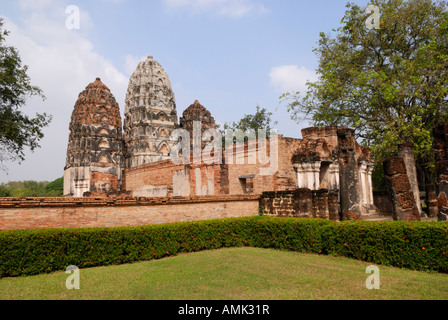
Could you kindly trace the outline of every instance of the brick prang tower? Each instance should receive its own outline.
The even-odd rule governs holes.
[[[122,171],[124,166],[123,157],[122,123],[119,106],[108,87],[102,83],[99,77],[94,82],[89,84],[79,95],[74,107],[69,128],[70,132],[67,151],[66,164],[64,170],[64,196],[80,197],[84,196],[86,192],[96,194],[120,193]]]

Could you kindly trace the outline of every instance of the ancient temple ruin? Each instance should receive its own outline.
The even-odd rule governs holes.
[[[354,130],[342,127],[322,127],[320,128],[310,128],[302,130],[303,139],[293,157],[292,162],[297,171],[297,187],[313,190],[326,189],[339,192],[340,207],[342,217],[349,217],[358,218],[375,210],[374,204],[372,180],[372,173],[374,166],[369,149],[358,144],[355,139]]]
[[[70,132],[67,151],[66,164],[64,170],[64,196],[82,197],[87,192],[93,192],[116,193],[120,190],[122,178],[123,160],[122,124],[119,106],[108,87],[101,82],[99,77],[94,82],[88,85],[79,95],[74,107],[69,128]]]
[[[197,99],[193,104],[188,107],[182,114],[182,116],[179,121],[179,128],[185,129],[187,131],[190,138],[190,144],[193,145],[194,134],[194,130],[197,129],[197,138],[202,137],[206,130],[211,129],[217,129],[216,123],[209,110],[200,104]],[[196,145],[201,146],[201,151],[205,145],[205,141],[202,141]],[[197,126],[195,129],[195,121]]]
[[[174,142],[170,138],[171,132],[178,126],[177,113],[175,99],[168,75],[157,61],[154,60],[152,56],[148,56],[144,62],[140,62],[130,78],[126,96],[125,109],[124,130],[125,152],[125,163],[127,168],[135,167],[146,163],[150,163],[162,160],[169,159],[169,153]]]
[[[109,89],[98,78],[79,95],[72,116],[64,179],[64,195],[75,197],[101,196],[108,197],[120,195],[138,197],[182,197],[236,195],[261,195],[271,192],[294,192],[298,190],[309,190],[312,194],[316,194],[324,215],[342,218],[360,218],[375,210],[371,177],[373,165],[369,149],[360,146],[355,139],[353,130],[340,127],[309,128],[302,130],[302,139],[289,138],[275,135],[256,139],[248,133],[245,140],[216,148],[212,152],[217,161],[205,161],[202,156],[211,140],[221,142],[221,138],[207,139],[203,136],[208,132],[216,133],[216,124],[211,112],[197,100],[184,110],[178,122],[175,99],[168,75],[159,63],[150,56],[140,63],[130,78],[125,104],[123,135],[119,107]],[[188,137],[192,149],[187,162],[177,163],[173,160],[171,152],[179,142],[178,137],[172,134],[181,129]]]

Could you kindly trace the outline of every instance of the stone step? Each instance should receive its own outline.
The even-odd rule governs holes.
[[[384,215],[377,211],[375,207],[365,207],[366,212],[362,215],[361,220],[379,221],[392,220],[393,220],[392,216],[390,215]]]
[[[392,217],[387,217],[381,216],[383,217],[369,217],[361,219],[359,220],[364,221],[393,221]]]
[[[360,220],[365,221],[392,221],[393,219],[393,217],[389,215],[384,215],[380,214],[375,211],[374,213],[370,213],[366,214],[363,215]]]

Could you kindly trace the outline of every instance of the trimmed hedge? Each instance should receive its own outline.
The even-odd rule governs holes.
[[[31,275],[65,270],[68,265],[75,265],[81,268],[87,267],[113,265],[158,259],[177,254],[222,248],[247,246],[263,248],[269,248],[307,253],[337,255],[384,265],[420,270],[448,273],[448,224],[432,222],[362,222],[358,221],[336,222],[319,219],[305,219],[262,217],[230,219],[134,227],[30,230],[0,231],[0,277]]]

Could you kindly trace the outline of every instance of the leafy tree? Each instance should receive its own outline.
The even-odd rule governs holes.
[[[0,184],[0,197],[9,197],[11,196],[11,192],[10,191],[4,184]]]
[[[48,182],[27,181],[23,181],[23,187],[20,189],[15,192],[17,192],[15,196],[24,197],[45,197],[46,193],[45,186]]]
[[[298,121],[310,119],[315,126],[338,125],[354,128],[360,141],[371,148],[376,161],[380,162],[387,157],[396,154],[398,144],[407,143],[412,145],[417,160],[428,168],[433,166],[432,127],[448,121],[448,17],[446,1],[416,0],[372,0],[370,4],[379,7],[380,17],[380,29],[370,29],[365,25],[373,13],[353,3],[348,3],[346,12],[341,22],[342,26],[333,31],[336,35],[321,33],[318,45],[314,50],[320,60],[317,70],[319,78],[315,83],[308,82],[306,94],[298,92],[286,93],[280,98],[282,102],[286,102],[292,118]]]
[[[45,99],[41,89],[30,84],[30,79],[27,73],[28,69],[26,65],[22,65],[21,59],[17,51],[14,47],[5,45],[4,41],[8,33],[3,27],[3,21],[0,17],[0,165],[8,160],[17,161],[21,162],[25,159],[24,148],[27,147],[32,151],[36,148],[40,147],[39,142],[43,137],[42,128],[47,126],[52,118],[46,114],[37,114],[33,119],[18,109],[24,106],[28,97],[35,96],[39,96],[43,99]]]
[[[50,197],[63,196],[63,177],[61,177],[51,182],[45,186],[46,194],[46,195]]]
[[[248,132],[252,129],[255,134],[255,138],[258,138],[258,130],[261,129],[266,131],[266,136],[269,137],[272,132],[270,131],[274,129],[272,126],[277,124],[277,122],[273,122],[271,118],[273,113],[268,111],[266,108],[261,108],[258,104],[256,107],[256,112],[253,114],[245,114],[243,118],[236,122],[229,123],[225,123],[221,132],[223,139],[223,143],[225,136],[225,132],[229,130],[233,131],[240,130],[243,132]],[[247,136],[245,139],[247,140]]]
[[[0,184],[0,197],[59,197],[63,196],[63,178],[59,178],[49,183],[48,181],[37,182],[39,181],[11,181],[5,184]]]

